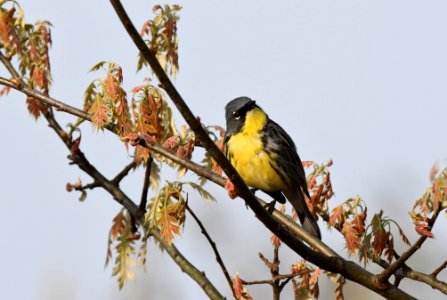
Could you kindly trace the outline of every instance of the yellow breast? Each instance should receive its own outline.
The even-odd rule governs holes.
[[[265,125],[267,117],[263,111],[257,108],[247,113],[245,124],[240,132],[229,139],[227,143],[227,155],[230,161],[247,185],[266,191],[276,191],[284,189],[284,183],[273,167],[274,163],[274,157],[269,157],[264,148],[260,131]]]

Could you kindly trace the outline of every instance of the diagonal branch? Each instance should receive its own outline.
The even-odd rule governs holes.
[[[277,278],[279,274],[279,266],[280,262],[279,257],[279,245],[275,245],[274,248],[274,257],[272,266],[270,270],[272,277],[273,300],[279,300],[280,298],[281,289],[280,284],[280,280]]]
[[[203,224],[194,212],[186,202],[186,208],[191,215],[194,219],[200,228],[202,233],[206,238],[211,246],[216,257],[216,259],[221,268],[233,294],[234,297],[237,298],[233,287],[233,283],[228,271],[221,257],[216,244],[208,233],[206,229]]]
[[[10,87],[14,89],[22,92],[27,95],[39,100],[47,104],[56,108],[56,110],[66,112],[72,115],[74,115],[87,120],[91,121],[91,115],[86,112],[54,99],[39,92],[20,83],[14,83],[13,81],[0,77],[0,84]]]
[[[147,163],[145,171],[143,187],[139,207],[141,211],[145,211],[146,209],[147,198],[149,186],[150,186],[150,178],[153,159],[154,158],[150,157]]]
[[[375,280],[380,284],[385,283],[398,269],[402,267],[405,263],[416,251],[420,249],[420,248],[427,238],[427,235],[422,235],[414,244],[395,261],[391,264],[381,273],[375,276]],[[438,209],[429,221],[428,224],[429,227],[432,228],[439,214],[440,210]]]
[[[225,299],[212,284],[206,277],[204,272],[202,272],[196,268],[189,262],[173,244],[169,245],[166,241],[161,235],[158,231],[152,230],[151,235],[155,237],[159,241],[162,246],[168,253],[181,269],[181,270],[189,275],[192,279],[196,281],[199,285],[205,292],[210,299]]]
[[[133,161],[132,162],[125,166],[123,170],[119,173],[111,180],[114,184],[119,185],[120,182],[127,176],[131,169],[135,168],[137,162]]]
[[[8,71],[13,77],[13,78],[17,80],[23,85],[24,85],[24,82],[22,78],[15,68],[13,66],[8,58],[1,52],[0,53],[0,60],[4,66],[5,66]]]
[[[212,171],[190,160],[180,158],[175,154],[160,145],[148,143],[143,139],[139,139],[138,144],[173,161],[178,164],[189,169],[198,175],[207,179],[223,187],[226,185],[226,179]],[[91,121],[91,115],[79,109],[70,106],[60,101],[45,95],[35,90],[16,85],[11,81],[0,76],[0,84],[8,86],[28,96],[31,96],[51,106],[57,103],[60,111],[63,111],[86,120]],[[338,254],[322,242],[310,235],[300,226],[288,217],[275,209],[273,216],[277,218],[277,219],[291,231],[293,235],[304,241],[320,252],[328,256],[338,256]],[[118,175],[112,180],[115,184],[122,179]],[[262,207],[265,207],[266,203],[258,198]],[[112,128],[106,128],[111,132],[116,134]]]
[[[249,285],[266,284],[273,285],[273,281],[275,280],[279,280],[286,279],[281,285],[281,289],[283,288],[285,284],[284,283],[288,282],[293,278],[297,276],[300,276],[307,273],[311,272],[311,270],[303,270],[303,271],[296,273],[292,273],[288,274],[278,275],[271,279],[264,280],[246,281],[241,279],[241,282],[245,285]]]
[[[403,277],[418,281],[425,283],[430,286],[434,289],[436,289],[443,293],[447,295],[447,283],[443,281],[437,279],[436,277],[419,272],[411,270],[406,270],[408,271],[404,271]]]
[[[432,277],[436,278],[439,273],[444,269],[447,267],[447,260],[442,264],[430,274]]]

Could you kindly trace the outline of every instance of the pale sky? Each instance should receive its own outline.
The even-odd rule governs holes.
[[[183,8],[179,25],[180,53],[180,71],[175,84],[192,109],[204,123],[224,125],[224,105],[237,96],[250,96],[295,139],[301,159],[323,162],[333,158],[332,177],[336,197],[330,202],[333,208],[351,196],[360,195],[367,201],[369,218],[381,209],[400,224],[412,242],[417,238],[407,213],[429,184],[428,174],[435,160],[446,160],[445,117],[447,109],[447,43],[445,38],[447,25],[447,1],[180,1]],[[148,250],[148,273],[138,272],[137,279],[120,291],[110,268],[103,269],[108,233],[112,220],[120,208],[107,193],[98,190],[89,193],[85,203],[78,203],[79,194],[65,192],[65,184],[80,177],[86,184],[90,180],[76,167],[68,165],[67,150],[41,119],[36,123],[26,110],[24,96],[13,93],[0,99],[0,126],[3,130],[0,152],[0,251],[4,268],[0,275],[0,299],[206,299],[204,292],[152,243]],[[123,66],[125,87],[129,90],[150,73],[135,74],[137,51],[121,25],[108,1],[75,1],[21,0],[28,23],[47,18],[54,25],[51,58],[54,81],[51,96],[77,107],[82,107],[83,93],[89,82],[100,75],[87,73],[91,66],[102,60],[113,61]],[[246,280],[267,279],[271,275],[257,256],[260,251],[271,258],[270,234],[240,200],[231,201],[223,189],[210,183],[207,187],[219,201],[213,205],[190,197],[190,202],[213,236],[232,276],[237,272]],[[96,133],[85,123],[81,147],[99,170],[112,178],[130,159],[116,136],[106,133]],[[230,299],[231,293],[208,245],[191,219],[187,219],[185,231],[174,242],[189,260],[207,274],[212,282]],[[445,260],[446,247],[442,240],[446,221],[443,215],[434,228],[435,240],[429,240],[410,262],[415,269],[429,273]],[[123,1],[137,27],[152,16],[151,9],[155,1]],[[442,294],[424,285],[404,280],[401,286],[418,298],[442,299]],[[138,200],[144,176],[140,169],[123,182],[124,190]],[[342,254],[347,255],[342,238],[335,232],[329,232],[320,222],[324,241]],[[282,273],[288,273],[290,264],[300,258],[283,247],[280,252]],[[248,287],[255,299],[270,299],[270,287]],[[353,299],[366,290],[350,282],[346,288],[347,299]],[[330,299],[335,286],[325,280],[321,288],[321,299]],[[59,112],[57,116],[63,125],[75,119]],[[290,285],[282,298],[291,299]],[[172,172],[166,171],[163,179],[172,180]],[[401,252],[406,248],[398,241],[396,251]],[[365,294],[364,299],[377,299],[377,295]],[[439,276],[447,281],[447,271]],[[177,113],[177,124],[184,124]],[[199,150],[195,160],[202,159]],[[8,77],[3,69],[0,75]]]

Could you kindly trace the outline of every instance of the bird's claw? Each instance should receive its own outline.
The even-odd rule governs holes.
[[[269,213],[272,214],[275,208],[276,200],[274,200],[270,202],[265,205],[264,208],[266,208]]]

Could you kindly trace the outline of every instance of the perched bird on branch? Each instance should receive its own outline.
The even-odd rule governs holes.
[[[304,170],[293,141],[283,128],[269,118],[267,114],[251,99],[247,97],[239,97],[229,102],[225,107],[226,123],[226,131],[224,140],[225,146],[225,155],[238,172],[246,184],[255,190],[260,189],[274,199],[268,206],[272,212],[276,202],[285,203],[286,199],[291,203],[297,213],[303,228],[317,238],[321,240],[321,234],[317,223],[305,202],[305,195],[310,198]]]

